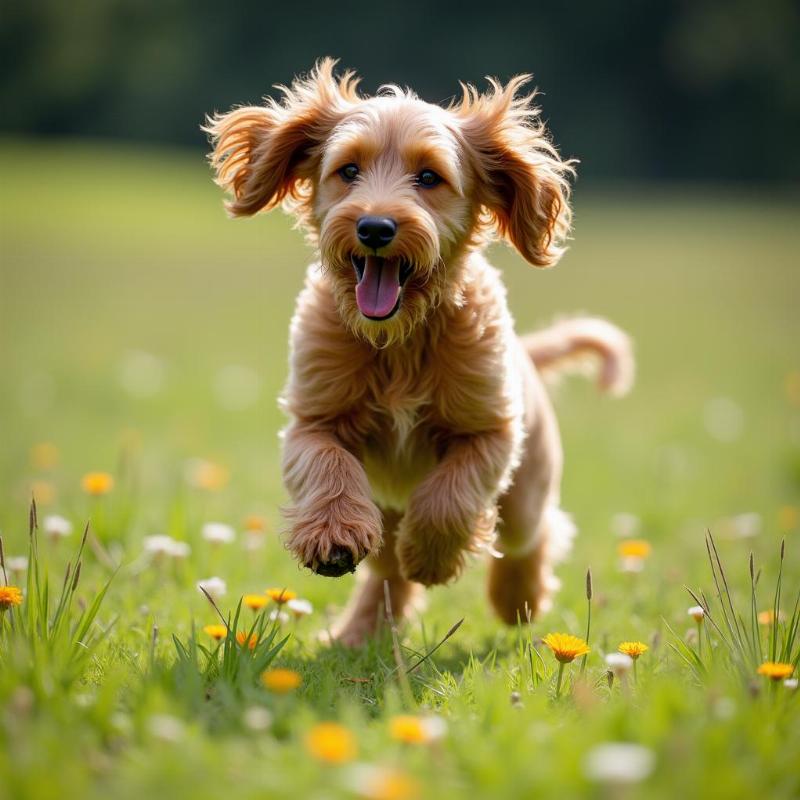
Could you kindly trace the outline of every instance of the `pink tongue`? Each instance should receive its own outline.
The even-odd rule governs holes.
[[[394,258],[389,260],[375,256],[366,256],[363,276],[356,287],[356,298],[359,309],[365,316],[380,318],[388,316],[395,307],[401,289],[399,279],[400,259]]]

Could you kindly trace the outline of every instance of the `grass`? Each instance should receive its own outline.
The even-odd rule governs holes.
[[[279,544],[281,490],[277,436],[282,420],[275,401],[286,375],[286,328],[309,252],[280,214],[242,223],[227,220],[199,153],[114,149],[100,144],[7,142],[0,151],[3,185],[0,197],[0,420],[0,525],[7,564],[33,547],[23,605],[5,614],[0,650],[0,787],[14,798],[252,797],[351,798],[362,773],[312,757],[304,741],[314,725],[327,719],[346,726],[358,745],[357,763],[402,769],[423,797],[623,796],[795,797],[800,790],[796,766],[800,728],[798,694],[755,673],[760,659],[798,660],[796,595],[800,585],[800,402],[798,385],[798,202],[793,198],[712,190],[621,187],[601,192],[577,185],[575,242],[556,270],[538,274],[503,247],[491,255],[504,270],[520,330],[564,312],[584,309],[616,320],[636,337],[639,374],[635,393],[621,402],[598,398],[589,383],[569,381],[556,393],[567,458],[563,500],[581,530],[553,609],[527,629],[503,629],[487,611],[480,562],[455,586],[430,591],[428,610],[360,652],[327,647],[316,637],[347,598],[354,579],[325,580],[300,571]],[[630,788],[591,780],[583,764],[599,743],[636,742],[655,754],[652,773]],[[278,626],[237,605],[242,594],[286,586],[313,602],[313,615]],[[585,575],[592,567],[591,654],[565,667],[559,700],[554,699],[559,665],[539,640],[550,631],[586,634]],[[217,602],[226,622],[263,639],[251,654],[228,637],[218,646],[201,628],[221,620],[195,583],[214,574],[225,578],[229,592]],[[200,536],[203,523],[220,520],[240,530],[249,513],[266,519],[265,546],[250,553],[242,543],[212,545]],[[404,744],[391,737],[390,719],[400,713],[435,714],[447,721],[446,736],[429,745]],[[639,573],[621,572],[617,552],[620,511],[635,514],[652,551]],[[625,639],[648,643],[633,679],[608,683],[603,656]],[[269,693],[257,676],[266,665],[299,671],[303,685],[288,694]],[[186,559],[148,559],[144,539],[165,533],[192,546]],[[116,484],[109,494],[90,498],[81,489],[81,476],[94,469],[110,472]],[[194,458],[215,463],[210,492],[186,482]],[[73,522],[73,535],[57,541],[44,532],[44,518],[55,512]],[[696,643],[687,586],[708,610]],[[31,546],[27,509],[33,488],[39,504],[39,530]],[[75,587],[76,550],[85,521],[92,521]],[[777,627],[759,625],[757,614],[768,609],[784,613]]]

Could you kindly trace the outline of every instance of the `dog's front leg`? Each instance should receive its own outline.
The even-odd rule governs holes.
[[[291,526],[286,543],[301,563],[322,575],[337,577],[353,570],[366,555],[379,549],[381,542],[381,514],[371,499],[367,476],[360,461],[343,446],[332,431],[318,424],[294,422],[285,433],[283,453],[283,478],[293,504],[285,512]]]
[[[516,439],[510,427],[499,430],[463,436],[454,439],[437,465],[412,494],[398,532],[397,551],[403,578],[427,585],[445,583],[459,574],[464,565],[466,553],[477,550],[483,544],[491,541],[496,521],[496,499],[509,473]]]

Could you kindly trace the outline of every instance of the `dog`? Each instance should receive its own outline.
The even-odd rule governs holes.
[[[346,645],[360,645],[384,622],[386,604],[399,619],[420,587],[449,583],[460,575],[471,553],[489,550],[488,597],[499,618],[509,624],[528,621],[547,606],[557,584],[552,567],[568,549],[574,527],[559,505],[562,454],[557,424],[543,379],[590,356],[599,362],[599,388],[617,395],[629,389],[634,369],[628,335],[602,318],[572,318],[525,336],[516,335],[500,275],[482,255],[490,240],[504,238],[534,267],[551,267],[561,258],[571,224],[570,185],[575,163],[558,156],[531,94],[522,93],[531,76],[517,76],[505,84],[491,78],[485,93],[463,83],[461,96],[446,107],[430,104],[398,86],[383,87],[376,96],[361,96],[354,73],[335,74],[335,61],[326,58],[263,105],[238,108],[206,119],[217,183],[232,196],[226,205],[231,216],[250,216],[282,204],[296,219],[320,257],[309,269],[290,327],[290,373],[281,403],[290,420],[283,433],[282,472],[288,495],[286,545],[301,563],[322,576],[341,576],[365,560],[367,569],[333,635]]]

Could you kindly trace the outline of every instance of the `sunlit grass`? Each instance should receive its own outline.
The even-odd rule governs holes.
[[[798,685],[800,561],[800,396],[796,393],[800,238],[795,201],[633,186],[601,194],[578,184],[575,241],[561,266],[537,273],[502,247],[492,257],[504,269],[513,310],[521,330],[573,309],[605,314],[630,330],[637,342],[638,384],[633,396],[617,403],[599,399],[588,384],[570,381],[555,393],[566,449],[564,503],[581,530],[553,609],[530,627],[501,628],[488,611],[478,562],[456,586],[435,589],[394,641],[388,633],[355,653],[320,641],[353,585],[353,579],[327,580],[299,571],[279,542],[281,487],[276,433],[283,422],[275,401],[286,376],[286,328],[310,253],[280,215],[244,222],[227,220],[200,153],[128,151],[105,147],[5,143],[0,154],[4,180],[0,198],[0,420],[0,521],[8,583],[21,589],[23,601],[0,612],[0,785],[16,797],[243,797],[436,797],[619,796],[631,782],[647,797],[797,797]],[[585,638],[591,650],[563,667],[541,640],[557,630]],[[27,518],[31,492],[39,499],[38,534],[31,538]],[[629,673],[611,658],[618,650],[635,659]]]

